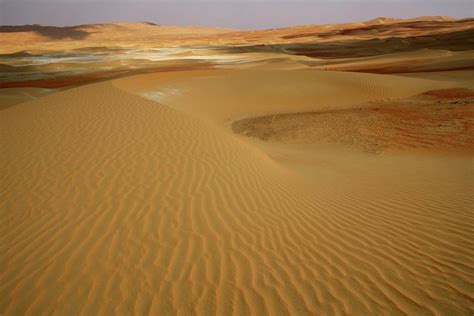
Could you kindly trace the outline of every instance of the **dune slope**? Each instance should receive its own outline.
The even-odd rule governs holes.
[[[205,119],[188,109],[169,107],[131,93],[132,77],[114,83],[104,82],[57,93],[0,111],[2,182],[0,237],[3,250],[0,291],[0,313],[9,314],[147,314],[253,314],[257,315],[366,314],[467,315],[472,313],[473,273],[472,258],[474,245],[470,236],[474,228],[470,206],[474,201],[470,190],[473,171],[471,160],[394,158],[389,160],[325,153],[313,157],[318,163],[308,170],[301,163],[295,168],[250,142],[226,131],[220,123],[228,115],[227,111]]]
[[[409,78],[387,75],[378,75],[374,74],[299,70],[243,70],[239,71],[225,70],[210,70],[206,71],[142,75],[115,81],[115,85],[133,93],[137,93],[168,106],[212,121],[220,125],[235,118],[268,114],[303,112],[322,110],[335,110],[363,106],[371,106],[367,102],[399,99],[432,89],[451,86],[449,82]]]

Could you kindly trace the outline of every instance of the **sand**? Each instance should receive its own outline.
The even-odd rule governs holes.
[[[60,27],[56,26],[28,25],[18,26],[0,25],[0,41],[1,47],[0,52],[9,52],[14,53],[25,50],[31,50],[35,52],[50,51],[65,51],[75,48],[91,47],[95,48],[106,47],[116,48],[121,46],[130,47],[138,47],[145,44],[150,44],[167,47],[171,43],[182,43],[183,40],[198,41],[204,36],[223,34],[235,31],[234,29],[211,27],[183,26],[159,25],[147,22],[137,23],[127,23],[90,24]]]
[[[63,27],[34,25],[16,26],[0,26],[0,89],[23,88],[63,89],[105,80],[142,73],[196,69],[218,69],[329,70],[387,74],[463,71],[474,70],[474,44],[474,19],[452,19],[445,17],[422,17],[404,20],[381,18],[363,22],[328,25],[308,25],[276,29],[240,31],[220,28],[167,26],[150,23],[116,23],[67,26]],[[10,100],[23,98],[20,90],[18,95],[8,95]],[[0,104],[4,97],[0,95]]]
[[[412,98],[432,90],[455,89],[457,81],[357,73],[254,69],[237,71],[229,70],[181,71],[142,75],[91,84],[49,95],[0,110],[2,172],[0,210],[1,259],[0,313],[8,315],[69,314],[107,314],[332,315],[472,315],[474,286],[473,193],[474,166],[471,154],[420,153],[407,149],[398,154],[372,154],[341,144],[312,142],[308,144],[279,141],[268,142],[234,133],[232,123],[249,117],[306,112],[349,111]]]
[[[453,52],[448,50],[435,50],[424,49],[416,51],[392,54],[388,54],[370,57],[345,59],[340,60],[336,59],[329,61],[327,65],[313,67],[316,69],[333,70],[344,71],[351,71],[375,73],[385,73],[390,74],[412,72],[435,72],[474,69],[474,51]]]
[[[445,17],[424,17],[406,20],[379,18],[364,22],[248,31],[213,28],[164,26],[147,23],[115,23],[63,27],[33,26],[0,26],[0,163],[2,175],[0,182],[0,315],[143,315],[474,315],[474,136],[474,47],[471,40],[474,29],[474,19],[455,20]]]
[[[25,102],[31,100],[36,99],[42,96],[55,92],[56,90],[52,89],[36,88],[5,88],[0,90],[0,110],[4,109],[13,105]]]
[[[262,116],[245,118],[232,123],[232,129],[237,133],[271,142],[280,142],[296,144],[317,144],[326,143],[339,144],[370,153],[383,153],[405,151],[427,152],[449,154],[457,153],[474,154],[474,91],[459,88],[433,90],[417,96],[393,101],[371,102],[367,104],[361,104],[357,107],[343,110],[332,110],[296,113],[272,114]]]

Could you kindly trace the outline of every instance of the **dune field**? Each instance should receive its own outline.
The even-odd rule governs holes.
[[[68,53],[47,52],[48,42],[36,34],[23,34],[26,42],[35,38],[38,49],[16,55],[12,43],[2,56],[0,100],[1,183],[0,262],[0,315],[378,315],[473,315],[474,303],[474,44],[463,37],[462,43],[442,40],[431,48],[392,46],[393,50],[369,56],[361,50],[351,58],[343,38],[353,32],[362,39],[373,38],[387,51],[386,33],[396,39],[412,36],[411,44],[430,31],[429,42],[456,32],[473,33],[473,20],[451,20],[443,17],[411,20],[380,19],[354,25],[296,27],[292,29],[257,31],[213,30],[180,30],[182,44],[171,49],[142,47],[140,29],[154,26],[131,25],[121,49],[99,48],[98,58],[89,62],[98,41],[106,41],[99,32],[90,39],[63,39],[60,31],[49,29]],[[319,43],[306,38],[324,30],[341,43],[338,57],[316,56],[295,50],[272,47],[269,43],[295,46]],[[134,36],[140,56],[136,59],[129,56]],[[79,47],[90,53],[66,56]],[[166,28],[170,43],[177,43],[170,28]],[[99,26],[75,27],[77,33]]]

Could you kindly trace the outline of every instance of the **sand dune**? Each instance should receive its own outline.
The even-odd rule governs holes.
[[[119,23],[83,25],[62,27],[34,25],[14,26],[0,26],[0,88],[65,88],[140,73],[175,70],[215,68],[236,69],[258,69],[289,70],[302,69],[352,71],[385,74],[463,70],[473,70],[474,34],[474,19],[455,20],[444,17],[422,17],[408,20],[380,18],[364,22],[329,25],[311,25],[265,30],[239,31],[216,28],[167,26],[148,23]]]
[[[237,118],[279,113],[310,112],[308,111],[345,109],[366,102],[366,106],[371,106],[367,102],[397,99],[417,94],[432,89],[450,86],[450,83],[419,79],[411,79],[395,76],[354,73],[298,70],[292,71],[251,70],[243,71],[220,71],[210,70],[190,73],[191,79],[178,73],[156,74],[134,77],[129,79],[125,78],[116,83],[120,86],[123,81],[128,91],[137,92],[168,106],[211,119],[217,122],[229,122]]]
[[[141,43],[149,43],[149,41],[164,42],[166,43],[172,40],[197,39],[205,35],[228,33],[236,30],[213,27],[174,26],[168,25],[164,26],[146,22],[144,23],[124,23],[92,24],[62,27],[35,25],[11,26],[0,26],[0,42],[2,45],[1,52],[10,51],[14,52],[20,50],[48,51],[55,50],[59,51],[73,48],[90,47],[98,47],[109,46],[113,47],[122,46],[136,46]],[[158,45],[166,47],[168,45]]]
[[[258,45],[276,46],[286,44],[302,44],[329,43],[344,41],[362,41],[364,46],[377,40],[381,42],[386,40],[405,39],[396,44],[401,47],[407,44],[407,40],[416,44],[418,49],[427,48],[430,43],[437,43],[439,49],[448,44],[472,48],[472,31],[474,27],[474,19],[464,19],[458,20],[445,17],[422,17],[413,19],[396,19],[380,18],[363,22],[325,25],[307,25],[275,29],[242,31],[224,28],[206,27],[191,27],[158,25],[151,23],[118,23],[82,25],[61,27],[34,25],[14,26],[0,26],[0,54],[13,53],[23,50],[28,50],[34,52],[57,51],[64,51],[89,47],[107,47],[111,48],[122,47],[175,47],[184,45],[199,47],[206,46],[235,47]],[[445,37],[450,34],[454,34],[463,39],[449,42]],[[415,43],[417,38],[421,38],[420,43]]]
[[[379,18],[364,22],[249,31],[209,28],[163,26],[150,23],[117,23],[58,27],[36,26],[0,26],[0,155],[1,177],[0,224],[0,315],[80,314],[221,315],[468,315],[474,314],[474,221],[474,163],[473,19],[456,20],[445,17],[423,17],[406,20]]]
[[[473,313],[473,201],[472,189],[474,170],[471,157],[419,155],[375,156],[337,147],[272,144],[233,134],[228,123],[235,119],[266,114],[355,108],[365,103],[404,98],[435,89],[451,88],[453,82],[370,74],[291,71],[242,71],[216,70],[143,75],[93,84],[60,92],[0,110],[2,180],[0,237],[2,246],[0,314],[142,314],[331,315],[405,314],[414,315],[469,315]],[[142,98],[143,93],[155,93],[155,101]]]
[[[456,154],[463,153],[472,155],[474,151],[474,91],[459,89],[441,89],[431,91],[417,96],[389,102],[371,102],[368,107],[360,105],[356,108],[351,108],[344,110],[332,110],[297,113],[273,114],[262,116],[241,119],[232,123],[232,129],[240,134],[261,139],[265,141],[299,144],[317,144],[326,143],[339,144],[366,152],[376,154],[399,151],[440,153],[445,154]]]
[[[17,104],[25,102],[31,100],[36,99],[42,96],[55,92],[56,91],[52,89],[30,88],[6,88],[0,90],[0,110],[11,106]]]
[[[314,67],[314,69],[325,70],[352,71],[375,73],[386,73],[390,74],[411,72],[446,71],[474,69],[474,51],[454,52],[446,50],[425,50],[414,51],[405,53],[389,54],[371,57],[333,60],[328,61],[325,65]]]

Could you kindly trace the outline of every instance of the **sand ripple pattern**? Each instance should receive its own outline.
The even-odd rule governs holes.
[[[426,181],[389,182],[395,177],[379,178],[369,174],[360,180],[323,181],[317,186],[308,185],[298,176],[258,149],[235,136],[186,114],[125,92],[109,83],[100,83],[59,93],[0,111],[2,153],[1,208],[1,248],[0,314],[9,315],[71,314],[230,315],[469,315],[473,313],[474,273],[474,232],[472,183],[457,181],[465,170],[460,168],[438,176],[446,181],[438,183],[432,172],[398,175],[412,179],[424,177]],[[437,170],[435,164],[426,170]]]

